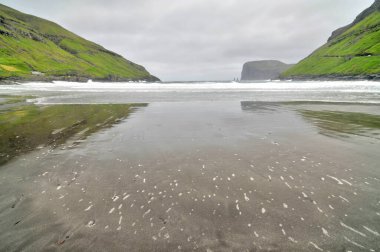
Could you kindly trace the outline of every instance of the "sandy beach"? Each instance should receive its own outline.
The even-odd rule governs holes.
[[[111,122],[105,127],[98,127],[79,139],[76,131],[58,145],[41,144],[33,150],[15,156],[0,167],[0,250],[5,251],[217,251],[377,251],[380,246],[379,155],[379,106],[375,104],[344,104],[308,102],[193,101],[167,103],[155,102],[138,106]],[[66,109],[75,113],[80,105],[72,105]],[[44,109],[58,105],[39,105]],[[109,106],[108,111],[116,110]]]
[[[297,252],[380,252],[380,0],[311,1],[277,0],[180,1],[162,0],[23,1],[0,0],[0,252]]]

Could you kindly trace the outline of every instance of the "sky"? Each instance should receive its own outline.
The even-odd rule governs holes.
[[[144,66],[149,72],[165,81],[230,80],[240,76],[243,64],[248,61],[271,59],[281,60],[286,63],[295,63],[307,56],[314,50],[325,43],[333,30],[351,23],[360,12],[372,4],[375,0],[63,0],[0,0],[1,3],[18,10],[50,20],[83,37],[122,55],[129,60]]]

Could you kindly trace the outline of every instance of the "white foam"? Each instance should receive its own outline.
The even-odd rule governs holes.
[[[356,91],[360,92],[364,92],[372,89],[375,92],[380,92],[379,83],[366,81],[330,81],[320,82],[316,81],[308,82],[306,86],[304,82],[271,82],[265,81],[258,83],[224,83],[212,82],[190,83],[136,83],[104,83],[100,82],[82,83],[58,81],[54,81],[53,83],[40,83],[34,82],[26,83],[22,83],[18,85],[1,85],[0,90],[5,90],[9,89],[16,90],[47,90],[58,91],[75,90],[79,91],[96,90],[102,90],[103,92],[107,92],[116,90],[120,91],[127,90],[135,90],[142,91],[153,90],[158,92],[161,90],[169,91],[174,89],[177,90],[207,90],[211,89],[218,90],[236,90],[281,91],[299,91],[303,90],[312,91],[326,90],[352,92]]]
[[[360,248],[365,249],[366,249],[364,246],[358,243],[351,240],[345,236],[344,235],[345,240],[350,243]]]
[[[248,202],[250,200],[246,193],[244,193],[245,202],[246,200]]]
[[[311,245],[316,249],[320,251],[324,251],[324,250],[314,243],[313,242],[309,242],[310,246]]]
[[[296,243],[298,243],[298,241],[297,241],[292,237],[289,236],[288,238],[291,242]]]
[[[213,97],[217,99],[221,99],[227,95],[234,97],[238,94],[244,95],[246,93],[268,93],[265,95],[261,95],[254,98],[257,100],[268,101],[299,100],[337,102],[380,103],[380,101],[373,96],[380,93],[380,86],[379,82],[362,81],[328,81],[322,82],[318,81],[304,82],[268,82],[264,81],[259,83],[232,83],[210,82],[186,83],[106,83],[99,82],[82,83],[56,81],[53,83],[21,83],[17,85],[0,85],[0,93],[6,94],[23,93],[48,93],[57,92],[64,93],[60,96],[33,99],[33,102],[37,102],[41,104],[59,104],[59,100],[68,94],[73,94],[77,99],[76,103],[83,103],[84,99],[79,98],[86,93],[97,93],[101,94],[110,93],[123,93],[134,96],[139,93],[145,96],[146,93],[154,94],[159,99],[168,100],[173,99],[173,93],[177,98],[183,94],[192,94],[192,99],[201,99],[195,94],[201,94],[202,98],[205,94],[210,93],[209,97]],[[271,93],[282,94],[279,98],[275,98]],[[98,102],[93,99],[90,101],[84,101],[90,104]],[[218,98],[216,98],[214,94],[223,94]],[[162,94],[160,98],[158,94]],[[103,97],[100,99],[108,99]]]
[[[342,181],[350,186],[352,186],[352,183],[351,183],[344,179],[341,179],[341,181]]]
[[[358,234],[363,237],[367,237],[367,235],[349,226],[342,222],[340,222],[341,226],[342,226],[351,231],[357,234]]]
[[[284,236],[286,236],[286,233],[284,229],[281,230]]]
[[[342,196],[339,195],[339,199],[340,198],[344,201],[348,203],[350,203],[350,201]]]
[[[94,206],[92,205],[89,206],[89,207],[84,210],[84,211],[88,211],[92,209],[91,208]]]
[[[324,235],[328,237],[330,237],[329,233],[328,232],[325,228],[321,227],[323,228],[321,228]]]
[[[289,189],[293,189],[292,188],[286,181],[285,184]]]
[[[88,222],[87,227],[91,227],[90,228],[94,226],[95,226],[95,221],[92,220]]]
[[[368,228],[370,227],[363,226],[364,230],[365,229],[372,234],[376,236],[380,236],[380,234],[376,231],[372,229]]]
[[[151,212],[151,209],[148,210],[144,213],[142,217],[143,217],[143,218]]]
[[[328,177],[338,182],[339,185],[343,185],[343,183],[337,178],[330,175],[325,175]]]

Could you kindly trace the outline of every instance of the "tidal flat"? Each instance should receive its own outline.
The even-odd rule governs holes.
[[[32,150],[46,146],[51,146],[56,147],[70,139],[74,145],[78,143],[90,134],[104,128],[110,127],[128,117],[132,110],[137,107],[144,106],[146,104],[136,104],[120,105],[122,104],[71,105],[37,106],[26,102],[26,97],[4,97],[4,102],[0,106],[0,164],[4,164],[14,157]]]
[[[0,169],[0,251],[62,250],[67,251],[341,251],[376,251],[380,246],[380,224],[379,122],[379,105],[312,103],[206,101],[140,104],[46,105],[23,104],[2,109],[0,114],[2,165]]]

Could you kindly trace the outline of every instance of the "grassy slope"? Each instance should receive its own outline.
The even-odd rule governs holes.
[[[380,74],[380,11],[377,10],[358,23],[353,26],[340,35],[334,38],[299,63],[282,74],[282,77],[291,78],[297,77],[340,76],[366,76],[374,74]]]
[[[62,76],[68,79],[83,78],[87,78],[109,80],[135,80],[139,79],[156,80],[143,67],[133,63],[114,53],[109,51],[94,43],[86,40],[68,31],[56,24],[33,16],[24,14],[0,4],[0,78],[7,78],[11,77],[22,78],[38,78],[30,73],[36,71],[44,73],[47,79],[54,79]]]

